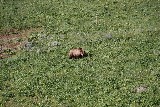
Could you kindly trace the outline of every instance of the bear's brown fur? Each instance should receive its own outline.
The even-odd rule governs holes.
[[[73,58],[80,58],[84,57],[85,53],[85,51],[81,48],[73,48],[75,49],[71,49],[68,54],[70,59]]]

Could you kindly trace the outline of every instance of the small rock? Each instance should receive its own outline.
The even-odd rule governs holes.
[[[138,86],[140,87],[136,87],[135,90],[137,93],[141,93],[146,91],[147,89],[147,87],[145,86]]]
[[[160,55],[160,51],[158,50],[153,50],[153,53],[156,55]]]
[[[47,35],[44,33],[38,33],[38,35],[37,33],[38,37],[45,38]]]
[[[64,35],[58,35],[62,38],[64,38]]]
[[[33,48],[32,42],[26,42],[24,46],[26,48],[24,49],[31,50],[32,46]]]
[[[61,43],[57,41],[53,41],[52,43],[51,41],[51,46],[59,46],[60,44]]]
[[[111,39],[112,37],[112,35],[111,34],[107,34],[106,33],[105,38]]]

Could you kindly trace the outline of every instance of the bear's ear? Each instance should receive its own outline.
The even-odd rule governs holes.
[[[81,50],[83,49],[79,47],[78,49]]]

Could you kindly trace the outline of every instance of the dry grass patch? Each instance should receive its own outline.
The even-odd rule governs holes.
[[[2,59],[10,57],[14,55],[16,55],[16,54],[24,45],[27,41],[27,38],[31,33],[38,32],[42,31],[42,28],[33,28],[24,30],[11,29],[2,31],[0,35],[0,59]]]

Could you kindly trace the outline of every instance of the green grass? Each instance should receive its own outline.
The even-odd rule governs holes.
[[[131,0],[133,1],[125,0],[81,0],[65,0],[61,1],[57,0],[13,0],[1,0],[0,4],[1,10],[0,29],[2,33],[4,29],[20,29],[37,28],[41,27],[45,30],[42,32],[36,32],[29,36],[29,42],[33,42],[34,46],[32,50],[22,50],[22,52],[11,58],[0,60],[0,105],[3,107],[60,107],[139,107],[160,107],[160,20],[159,16],[160,12],[160,4],[159,0]],[[68,58],[67,53],[71,47],[83,47],[89,54],[89,56],[81,59],[73,60]],[[145,91],[140,93],[136,92],[136,87],[144,86],[148,88]],[[51,46],[54,41],[60,42],[60,46]]]

